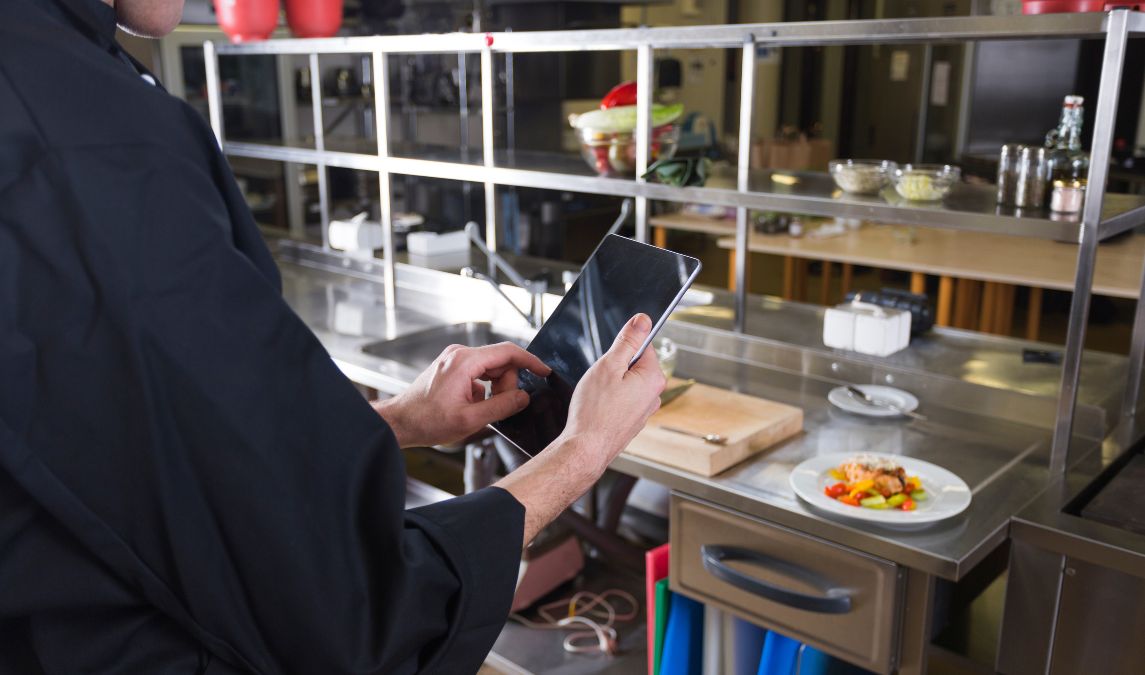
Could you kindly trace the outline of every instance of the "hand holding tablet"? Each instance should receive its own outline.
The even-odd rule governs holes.
[[[530,403],[525,410],[491,426],[500,434],[531,456],[541,451],[561,434],[568,420],[576,386],[613,343],[625,325],[637,314],[647,314],[652,325],[640,345],[625,351],[631,355],[626,367],[638,366],[638,361],[700,270],[699,260],[615,235],[608,235],[589,259],[577,280],[527,349],[553,369],[549,377],[541,377],[527,370],[519,371],[518,387],[530,394]]]

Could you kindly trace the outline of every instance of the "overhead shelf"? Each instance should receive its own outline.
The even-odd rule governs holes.
[[[878,196],[857,196],[841,192],[826,173],[752,170],[747,192],[736,191],[734,170],[718,168],[705,187],[678,187],[656,183],[641,183],[631,179],[596,177],[577,155],[529,151],[496,151],[494,168],[482,166],[480,149],[463,154],[457,149],[416,150],[417,156],[380,157],[370,153],[331,150],[319,152],[311,147],[228,142],[225,147],[227,155],[314,164],[417,176],[513,186],[661,200],[747,208],[1005,234],[1022,237],[1078,242],[1079,214],[1055,214],[1042,209],[1026,214],[996,204],[994,186],[958,183],[942,202],[907,202],[890,189]],[[1103,239],[1145,222],[1145,196],[1106,194],[1100,234]],[[329,147],[335,139],[326,139]]]
[[[1023,16],[984,16],[801,22],[679,27],[492,33],[467,33],[355,37],[297,40],[276,40],[238,44],[220,44],[216,48],[219,55],[252,54],[368,53],[438,53],[479,52],[487,48],[494,52],[542,52],[615,50],[634,49],[637,44],[647,44],[655,48],[732,48],[742,46],[746,41],[779,46],[850,44],[875,44],[949,41],[1102,37],[1107,32],[1109,15],[1105,13],[1064,13]],[[1129,18],[1129,34],[1145,33],[1145,17],[1135,12]]]

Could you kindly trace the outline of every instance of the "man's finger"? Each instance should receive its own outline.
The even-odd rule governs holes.
[[[518,370],[514,368],[509,368],[492,380],[492,393],[497,394],[512,390],[517,388],[518,380]]]
[[[650,378],[649,382],[657,382],[661,384],[661,390],[667,381],[663,374],[655,349],[648,348],[633,365],[629,372]]]
[[[525,368],[541,376],[548,376],[552,370],[537,357],[516,344],[509,342],[497,343],[472,350],[473,356],[467,366],[471,377],[479,377],[486,374],[494,378],[503,373],[508,368]]]
[[[618,363],[623,363],[623,367],[627,368],[648,335],[652,328],[651,320],[646,314],[640,313],[631,318],[620,331],[606,357]]]
[[[505,419],[521,411],[528,405],[529,395],[523,391],[514,388],[514,390],[496,394],[485,400],[466,407],[466,413],[472,425],[476,427]]]

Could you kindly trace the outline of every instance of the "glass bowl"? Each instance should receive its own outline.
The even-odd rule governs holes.
[[[961,173],[958,166],[925,164],[915,165],[907,164],[892,172],[892,179],[896,192],[905,199],[912,201],[937,201],[945,197],[955,183],[960,180]]]
[[[581,154],[585,161],[598,175],[616,177],[631,177],[635,175],[636,159],[636,146],[633,132],[602,132],[589,128],[577,130],[581,150]],[[674,156],[677,149],[679,138],[679,129],[674,123],[653,128],[649,164],[659,159],[668,159]]]
[[[853,194],[868,195],[878,194],[890,181],[890,174],[897,169],[897,163],[885,160],[870,160],[838,159],[829,162],[829,171],[838,187],[845,192]]]

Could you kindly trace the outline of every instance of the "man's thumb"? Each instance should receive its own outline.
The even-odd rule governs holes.
[[[652,329],[651,319],[646,314],[640,313],[632,317],[620,331],[612,347],[609,351],[609,356],[619,362],[623,362],[625,369],[633,359]]]

